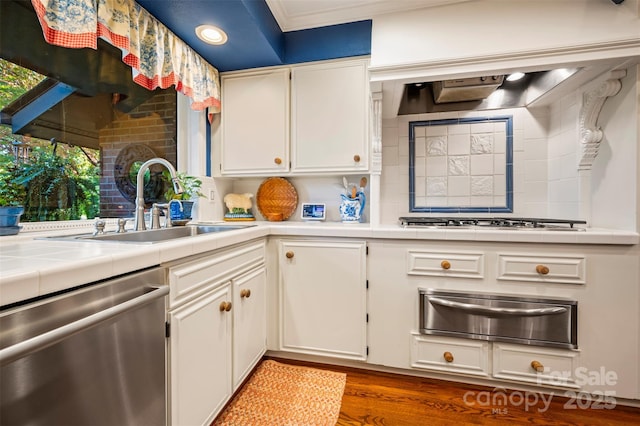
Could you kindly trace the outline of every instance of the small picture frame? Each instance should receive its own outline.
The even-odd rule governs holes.
[[[301,214],[301,220],[318,221],[322,221],[326,219],[326,205],[323,203],[302,203]]]

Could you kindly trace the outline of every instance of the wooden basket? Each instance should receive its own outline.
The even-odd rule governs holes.
[[[256,198],[256,202],[258,209],[262,216],[271,221],[287,220],[295,212],[298,202],[298,197],[297,192],[293,185],[286,179],[278,177],[271,177],[262,182],[257,192]]]

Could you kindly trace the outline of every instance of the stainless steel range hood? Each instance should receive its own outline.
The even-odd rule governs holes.
[[[480,77],[437,81],[433,83],[433,88],[434,102],[438,104],[441,103],[480,100],[489,96],[504,82],[504,75],[494,75],[492,76],[484,76]]]
[[[505,75],[488,75],[476,77],[427,82],[408,83],[404,85],[404,89],[397,114],[402,115],[455,111],[486,110],[523,107],[527,106],[537,99],[548,93],[580,70],[577,68],[531,72],[527,73],[520,81],[506,81]]]

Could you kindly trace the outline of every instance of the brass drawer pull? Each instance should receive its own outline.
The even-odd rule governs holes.
[[[550,272],[549,267],[548,267],[544,265],[537,265],[536,268],[536,272],[539,274],[544,275],[546,275]]]
[[[278,157],[277,156],[274,160],[274,163],[278,165],[282,164],[282,159]]]
[[[242,289],[240,292],[240,297],[243,298],[249,298],[251,295],[251,291],[248,289]]]
[[[285,258],[292,259],[294,256],[294,252],[292,251],[288,251],[289,252],[286,252],[285,256],[287,257]]]
[[[535,371],[540,373],[544,372],[544,368],[543,364],[538,361],[535,360],[531,362],[531,366]]]
[[[441,263],[441,265],[442,269],[447,270],[449,270],[451,267],[451,263],[449,261],[445,260],[444,259]]]
[[[221,301],[219,308],[220,312],[225,312],[223,311],[229,312],[232,308],[232,303],[230,302],[223,301],[222,303]]]
[[[454,357],[453,357],[452,353],[447,351],[448,352],[444,352],[443,356],[446,362],[450,363],[454,361]]]
[[[361,161],[361,157],[360,156],[356,154],[353,158],[355,162],[359,162]]]

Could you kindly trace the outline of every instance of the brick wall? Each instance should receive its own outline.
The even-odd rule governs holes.
[[[123,161],[123,154],[132,153],[145,153],[138,158],[142,163],[152,157],[161,157],[166,159],[175,166],[177,161],[176,146],[177,125],[176,120],[176,91],[172,88],[160,92],[127,114],[119,112],[113,112],[117,116],[111,124],[100,130],[100,147],[101,167],[100,190],[100,217],[133,217],[135,208],[131,194],[135,189],[135,183],[125,182],[128,186],[125,192],[129,195],[128,199],[121,192],[116,183],[116,179],[121,179],[128,172],[121,170],[123,164],[130,164],[131,157],[128,163]],[[160,166],[152,166],[152,174],[161,173],[164,168]],[[149,202],[154,200],[152,195],[147,194],[148,187],[145,185],[145,200]],[[158,190],[151,193],[154,194],[162,191]],[[120,155],[120,161],[116,161]]]

